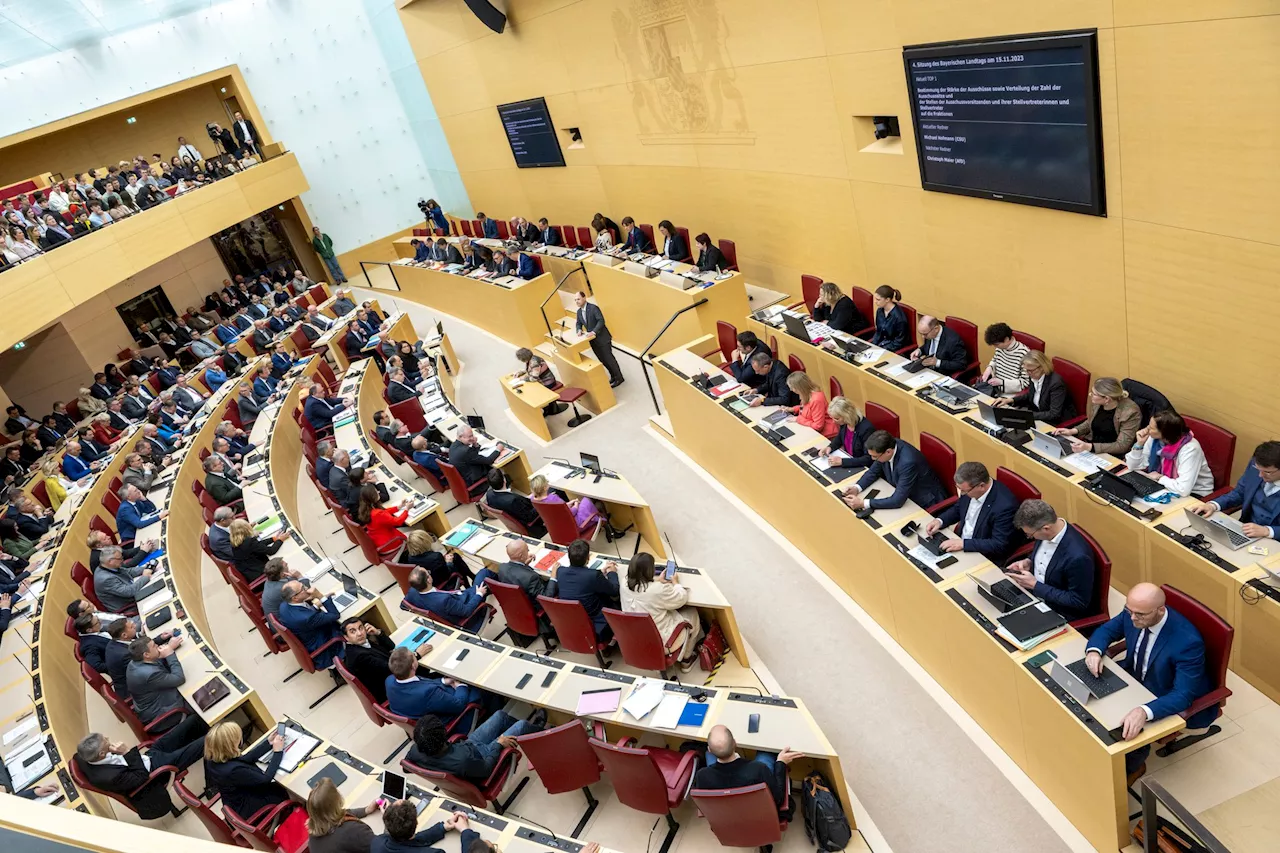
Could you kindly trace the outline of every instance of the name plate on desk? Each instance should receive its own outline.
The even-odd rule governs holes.
[[[459,641],[472,645],[500,654],[504,651],[505,647],[503,645],[469,634],[464,633],[458,636]]]

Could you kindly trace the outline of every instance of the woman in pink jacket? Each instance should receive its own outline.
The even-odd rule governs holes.
[[[804,372],[794,371],[787,378],[787,386],[801,399],[801,405],[789,408],[790,412],[795,415],[797,424],[812,428],[828,438],[835,437],[840,426],[828,415],[828,401],[817,385]]]

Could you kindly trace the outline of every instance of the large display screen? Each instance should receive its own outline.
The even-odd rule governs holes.
[[[1098,98],[1096,30],[1006,37],[904,47],[904,57],[923,189],[1055,208],[1102,216],[1106,214]]]
[[[563,154],[544,99],[538,98],[501,105],[497,109],[518,168],[565,166]]]

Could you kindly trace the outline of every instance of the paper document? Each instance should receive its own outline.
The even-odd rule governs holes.
[[[473,555],[477,553],[494,538],[494,534],[479,530],[478,530],[459,547],[464,552]]]
[[[557,480],[566,478],[573,470],[559,463],[551,463],[543,469],[544,476],[549,480]]]
[[[38,718],[33,714],[24,721],[3,734],[3,745],[7,752],[17,744],[38,733]]]
[[[939,561],[952,555],[945,552],[940,556],[936,556],[923,545],[917,545],[908,552],[909,556],[917,560],[932,569],[936,568]]]
[[[462,660],[461,654],[468,649],[464,648],[456,651],[454,653],[443,665],[443,669],[454,670],[459,666]]]
[[[330,570],[334,566],[331,560],[325,559],[312,565],[305,571],[304,576],[310,581],[314,581],[323,574]]]
[[[286,728],[285,737],[286,745],[280,766],[281,770],[287,773],[296,769],[300,762],[306,758],[319,744],[319,740],[312,736],[290,728]]]
[[[622,707],[631,716],[637,720],[642,719],[662,702],[664,691],[662,682],[652,679],[644,679],[634,687]]]
[[[680,692],[664,692],[663,697],[657,708],[652,721],[652,725],[658,728],[673,729],[679,724],[688,701],[688,695]]]
[[[578,717],[594,714],[610,714],[617,710],[621,694],[621,688],[605,688],[597,690],[586,690],[580,695],[575,713]]]
[[[173,592],[166,587],[166,588],[148,597],[139,603],[139,612],[148,614],[157,610],[170,602],[174,596]]]
[[[1089,451],[1083,451],[1063,457],[1061,461],[1066,465],[1085,474],[1092,474],[1099,470],[1106,469],[1110,467],[1106,460]]]

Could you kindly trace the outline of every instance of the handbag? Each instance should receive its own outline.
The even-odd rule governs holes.
[[[713,622],[710,628],[706,633],[698,649],[699,665],[703,671],[709,672],[715,669],[727,654],[727,643],[722,630],[717,622]]]

